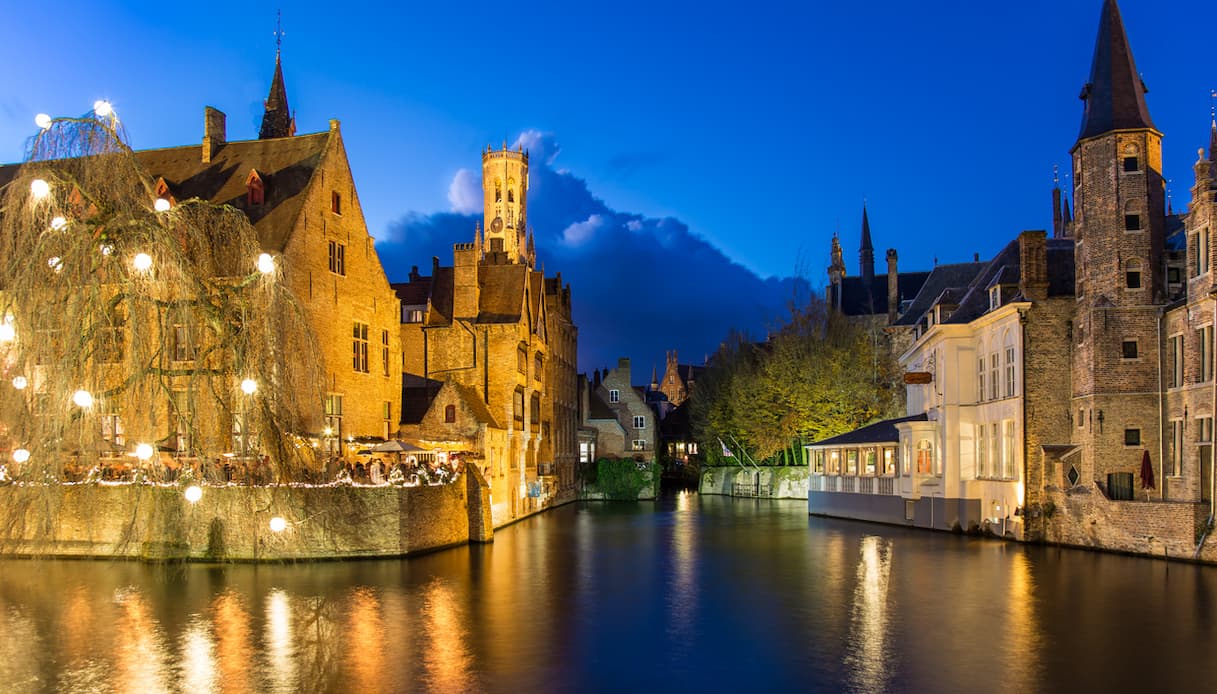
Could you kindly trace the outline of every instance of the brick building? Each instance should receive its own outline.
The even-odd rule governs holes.
[[[658,425],[655,411],[647,404],[645,388],[632,385],[631,365],[629,358],[620,358],[616,368],[594,373],[590,383],[584,376],[586,399],[583,426],[596,431],[594,446],[595,456],[602,458],[631,458],[641,462],[655,462],[658,437]]]
[[[224,112],[206,106],[203,137],[198,144],[135,152],[135,158],[152,181],[152,195],[169,210],[192,198],[241,210],[252,225],[262,251],[273,256],[278,279],[290,288],[318,347],[325,393],[297,393],[304,406],[299,432],[333,455],[346,455],[359,440],[386,438],[395,432],[399,412],[401,374],[397,300],[384,273],[363,218],[338,120],[331,120],[327,131],[297,135],[288,102],[281,61],[278,56],[257,140],[229,141]],[[164,388],[171,396],[99,401],[93,412],[102,437],[117,454],[134,443],[122,437],[137,418],[142,429],[149,429],[163,451],[191,457],[204,434],[201,424],[235,434],[240,425],[221,421],[223,412],[185,412],[178,381],[213,372],[218,367],[195,358],[200,344],[214,329],[170,320],[161,337],[166,356],[163,367],[176,376]],[[18,165],[0,170],[0,182],[17,174]],[[117,344],[131,344],[129,335],[117,337]],[[217,384],[215,389],[231,388],[231,384]]]
[[[577,384],[574,376],[578,333],[572,319],[570,289],[559,277],[547,278],[537,269],[534,242],[527,225],[528,153],[487,148],[483,153],[484,222],[475,228],[472,242],[455,244],[452,266],[442,266],[434,259],[430,276],[412,270],[408,282],[393,285],[400,304],[400,338],[407,381],[456,384],[451,397],[480,400],[480,406],[459,408],[461,412],[477,413],[484,408],[489,414],[487,432],[502,431],[488,439],[467,428],[464,441],[471,459],[479,463],[492,489],[494,523],[498,526],[549,503],[574,498],[574,464],[577,454]],[[423,411],[418,422],[403,419],[403,427],[437,419],[426,411],[455,404],[436,397],[440,390],[410,388],[408,383],[402,394],[405,411]]]
[[[1217,316],[1214,237],[1217,232],[1217,115],[1211,120],[1208,153],[1199,149],[1190,206],[1180,215],[1168,208],[1162,171],[1162,135],[1153,122],[1116,1],[1103,1],[1090,78],[1080,94],[1085,104],[1080,132],[1072,149],[1073,204],[1058,190],[1053,191],[1053,238],[1026,231],[964,286],[957,280],[974,271],[967,263],[937,277],[938,267],[889,329],[906,333],[910,346],[901,357],[908,385],[908,419],[891,423],[879,442],[865,429],[813,445],[812,511],[874,518],[880,505],[889,521],[898,507],[818,493],[866,488],[905,498],[905,516],[894,522],[928,523],[918,501],[928,488],[941,493],[961,525],[985,520],[1030,538],[1131,551],[1217,557],[1204,543],[1213,512],[1213,420],[1217,407],[1217,361],[1213,339]],[[890,449],[898,460],[892,483],[846,484],[843,457]],[[941,468],[942,482],[926,479],[916,491],[918,469],[937,477]],[[838,277],[843,269],[838,244],[833,257]],[[901,480],[911,469],[913,487]]]

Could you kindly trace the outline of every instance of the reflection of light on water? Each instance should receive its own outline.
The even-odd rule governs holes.
[[[877,691],[885,689],[890,672],[887,639],[887,604],[892,542],[875,536],[869,536],[862,539],[852,607],[848,653],[845,660],[849,670],[849,677],[857,688],[863,691]]]
[[[115,652],[114,657],[116,689],[120,691],[156,692],[168,690],[166,666],[167,660],[160,626],[150,614],[143,594],[133,587],[115,592],[115,601],[120,607],[121,613],[115,627]]]
[[[1033,670],[1035,659],[1025,656],[1038,650],[1038,637],[1034,603],[1034,584],[1028,559],[1022,551],[1010,551],[1010,576],[1006,599],[1007,613],[1006,623],[997,642],[1001,644],[1006,665],[1005,683],[1010,685],[1007,689],[1011,691],[1031,691],[1037,688],[1038,678]]]
[[[438,580],[434,580],[425,591],[421,619],[426,638],[421,645],[423,652],[422,659],[430,689],[438,691],[462,691],[473,687],[469,680],[470,656],[465,644],[466,634],[456,600],[450,588]]]
[[[88,658],[92,653],[95,646],[96,635],[94,621],[93,598],[86,590],[85,585],[77,585],[69,594],[64,604],[61,634],[59,641],[59,647],[69,660],[74,661]]]
[[[44,648],[41,637],[34,622],[20,610],[0,600],[0,682],[8,691],[37,690],[39,677],[37,658],[30,657],[30,653],[40,651]]]
[[[207,625],[198,615],[193,615],[181,637],[181,645],[182,683],[184,692],[208,692],[215,691],[215,678],[214,645]]]
[[[296,673],[293,655],[291,627],[291,609],[290,598],[284,590],[276,588],[268,594],[266,606],[266,622],[265,635],[267,659],[269,667],[268,676],[278,689],[287,690],[292,689],[296,680]]]
[[[675,644],[689,640],[697,597],[696,573],[698,536],[695,511],[691,507],[692,492],[682,491],[677,494],[672,535],[672,584],[667,592],[669,609],[669,636]]]
[[[253,690],[253,684],[250,680],[250,657],[254,650],[254,646],[251,642],[250,616],[238,592],[229,591],[216,596],[212,603],[213,621],[221,685],[225,691],[239,692]]]
[[[390,683],[385,680],[384,657],[385,636],[382,618],[382,604],[374,591],[366,587],[359,587],[351,596],[345,637],[346,655],[345,659],[352,676],[352,691],[361,692],[384,691],[391,689]]]

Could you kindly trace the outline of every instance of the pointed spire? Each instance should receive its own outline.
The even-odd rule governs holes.
[[[1080,98],[1086,102],[1079,140],[1096,136],[1113,130],[1147,128],[1156,129],[1151,119],[1144,95],[1148,91],[1137,71],[1116,0],[1104,0],[1089,82],[1084,86]]]
[[[1210,161],[1217,163],[1217,89],[1211,90],[1210,101],[1211,131],[1210,138],[1209,155]]]
[[[1053,238],[1061,238],[1063,234],[1062,193],[1059,184],[1059,166],[1053,165],[1053,187],[1052,191],[1053,207]]]
[[[259,134],[259,139],[268,139],[294,136],[295,131],[295,121],[291,114],[288,102],[281,64],[281,41],[283,34],[280,21],[276,31],[276,62],[274,74],[268,96],[264,104],[264,113]]]
[[[1063,218],[1063,223],[1067,231],[1073,220],[1072,215],[1072,210],[1067,196],[1063,196],[1062,202],[1063,212],[1062,210]],[[1067,237],[1072,234],[1066,233]]]
[[[867,207],[864,200],[861,233],[861,242],[859,254],[860,270],[860,274],[866,283],[874,278],[874,251],[871,238]]]

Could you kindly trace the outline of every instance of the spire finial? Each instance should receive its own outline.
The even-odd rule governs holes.
[[[285,33],[282,29],[281,16],[281,10],[277,9],[276,28],[274,34],[276,42],[276,55],[278,59],[281,52],[281,47],[282,39]]]
[[[1173,204],[1172,200],[1173,196],[1172,186],[1171,188],[1172,179],[1166,179],[1167,213],[1168,216],[1173,215]]]
[[[1059,187],[1060,178],[1059,177],[1059,166],[1055,164],[1053,166],[1053,178],[1054,188]]]

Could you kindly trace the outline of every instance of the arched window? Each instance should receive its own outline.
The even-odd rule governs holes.
[[[1126,264],[1125,271],[1126,289],[1142,289],[1142,265],[1139,259],[1131,259]]]
[[[450,404],[445,407],[444,414],[444,419],[445,423],[455,423],[456,419],[456,410],[455,405]]]

